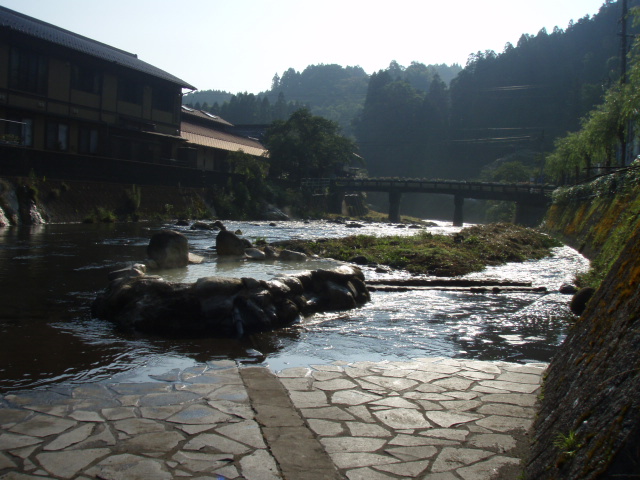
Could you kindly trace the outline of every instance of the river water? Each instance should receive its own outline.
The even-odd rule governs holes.
[[[256,335],[246,339],[171,339],[118,331],[110,323],[90,317],[90,305],[96,293],[107,285],[107,273],[143,260],[150,236],[161,228],[171,227],[188,235],[191,251],[206,258],[202,264],[160,273],[168,280],[186,282],[213,275],[267,279],[279,273],[330,266],[332,262],[316,260],[300,264],[247,261],[220,261],[214,253],[215,233],[152,223],[76,225],[72,224],[0,228],[0,287],[3,293],[0,308],[0,391],[68,384],[107,381],[148,381],[150,375],[221,359],[231,359],[243,364],[267,365],[276,370],[294,366],[329,363],[334,361],[395,360],[433,356],[526,362],[548,361],[564,337],[570,297],[552,292],[588,267],[588,261],[570,247],[555,248],[552,258],[491,268],[467,277],[531,281],[534,286],[546,286],[550,293],[480,293],[434,290],[416,290],[405,292],[372,292],[372,302],[356,310],[315,315],[288,329]],[[329,222],[281,222],[272,227],[269,223],[228,222],[224,222],[231,231],[239,229],[248,240],[264,239],[269,242],[293,238],[339,237],[354,234],[415,234],[418,230],[387,225],[367,225],[357,230]],[[401,277],[402,273],[380,274],[365,268],[366,279]],[[458,230],[442,222],[428,230],[435,233],[451,233]]]

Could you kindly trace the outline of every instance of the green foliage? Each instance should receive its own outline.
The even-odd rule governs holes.
[[[301,178],[320,178],[343,174],[343,168],[351,164],[358,158],[355,154],[356,148],[354,142],[339,134],[339,127],[336,123],[318,116],[314,116],[306,109],[296,111],[287,121],[275,121],[266,133],[265,144],[269,150],[270,176],[277,179],[285,179],[299,184]]]
[[[344,261],[348,261],[355,256],[363,255],[371,262],[386,265],[418,274],[429,274],[441,276],[455,276],[481,270],[487,265],[493,265],[513,261],[523,261],[530,258],[541,258],[549,254],[551,248],[559,244],[547,236],[526,228],[508,224],[493,224],[471,227],[462,231],[463,236],[472,240],[457,243],[451,235],[434,235],[425,231],[413,236],[400,236],[378,237],[359,235],[338,239],[325,239],[321,241],[298,241],[282,242],[287,247]]]
[[[572,430],[566,435],[560,432],[558,433],[553,441],[553,445],[562,452],[562,454],[572,458],[583,445],[579,443],[576,432]]]

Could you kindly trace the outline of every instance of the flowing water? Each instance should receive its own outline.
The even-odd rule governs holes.
[[[149,375],[220,359],[232,359],[243,364],[263,364],[275,369],[337,361],[394,360],[432,356],[528,362],[547,361],[564,338],[569,297],[553,292],[589,267],[586,259],[568,247],[557,248],[548,259],[491,268],[467,277],[532,281],[534,286],[546,286],[550,293],[473,293],[461,291],[415,290],[404,292],[372,292],[372,302],[356,310],[315,315],[288,329],[256,335],[246,339],[171,339],[121,332],[107,322],[91,318],[90,305],[96,293],[107,285],[107,273],[143,260],[151,234],[168,225],[141,223],[137,224],[57,225],[0,228],[0,287],[3,293],[0,308],[0,392],[59,384],[107,381],[149,381]],[[300,264],[248,261],[220,261],[214,253],[215,232],[173,227],[188,235],[191,251],[206,258],[202,264],[160,273],[169,281],[191,282],[200,277],[214,275],[268,279],[280,273],[331,266],[331,260],[316,260]],[[367,225],[357,230],[329,222],[282,222],[272,226],[267,223],[225,222],[229,230],[241,229],[245,238],[270,242],[292,238],[339,237],[354,234],[415,234],[417,230],[389,225]],[[365,267],[366,279],[403,276],[399,272],[380,274]],[[443,223],[428,230],[437,234],[457,231]]]

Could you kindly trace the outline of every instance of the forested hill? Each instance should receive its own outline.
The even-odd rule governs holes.
[[[532,178],[543,179],[544,156],[553,149],[555,139],[579,128],[581,119],[601,101],[607,89],[618,82],[620,69],[622,2],[607,2],[594,17],[586,16],[568,25],[566,29],[556,28],[551,32],[542,29],[535,35],[523,34],[516,45],[507,44],[503,52],[485,51],[470,56],[468,63],[448,88],[443,82],[434,81],[427,93],[397,79],[392,70],[381,71],[371,76],[362,114],[357,117],[356,137],[371,176],[404,176],[463,179],[471,179],[487,174],[490,165],[493,172],[508,173],[496,167],[496,160],[501,159],[519,167],[510,169],[507,176],[491,180],[527,181]],[[627,22],[629,36],[638,33],[630,18]],[[628,0],[629,10],[640,4],[640,0]]]
[[[184,96],[183,103],[221,116],[232,123],[239,124],[265,124],[277,119],[285,119],[294,111],[303,106],[308,107],[314,115],[319,115],[339,123],[345,134],[350,135],[353,120],[363,107],[370,77],[361,67],[344,67],[334,64],[309,65],[301,73],[291,68],[273,77],[271,88],[258,94],[244,92],[235,94],[212,90],[191,93]],[[405,68],[393,60],[388,69],[398,77],[408,82],[418,90],[426,91],[433,78],[437,75],[448,84],[462,69],[459,65],[426,65],[416,62]]]

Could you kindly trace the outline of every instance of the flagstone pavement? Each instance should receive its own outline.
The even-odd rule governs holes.
[[[90,384],[11,393],[0,396],[0,479],[169,479],[174,478],[267,480],[324,479],[374,480],[408,478],[431,480],[489,480],[504,466],[510,474],[499,478],[517,478],[527,430],[533,420],[539,387],[546,364],[518,364],[433,358],[423,358],[404,362],[380,362],[336,363],[305,368],[291,368],[274,374],[266,367],[239,367],[233,361],[221,361],[151,377],[144,383]]]

